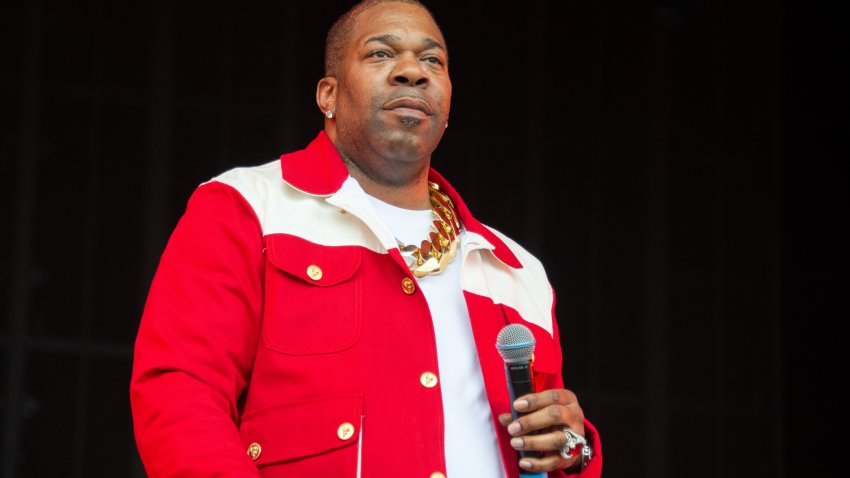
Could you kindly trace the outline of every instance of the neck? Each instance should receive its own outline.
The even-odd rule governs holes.
[[[325,131],[342,158],[349,173],[360,185],[366,193],[382,201],[400,208],[416,210],[426,210],[431,208],[428,189],[428,177],[430,161],[430,151],[426,153],[419,148],[406,144],[392,144],[379,147],[356,140],[345,142],[341,140],[335,122],[325,120]]]
[[[353,162],[343,156],[349,173],[360,185],[366,193],[382,201],[400,208],[415,210],[426,210],[431,208],[427,177],[428,168],[409,181],[399,184],[391,184],[377,180],[366,173]]]

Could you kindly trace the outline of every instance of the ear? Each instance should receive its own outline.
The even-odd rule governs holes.
[[[328,76],[319,80],[316,91],[316,102],[323,115],[328,111],[335,112],[336,108],[337,79],[334,77]]]

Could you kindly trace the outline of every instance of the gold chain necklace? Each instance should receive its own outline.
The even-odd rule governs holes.
[[[432,208],[432,216],[431,231],[428,238],[422,241],[420,246],[406,245],[396,239],[402,256],[415,277],[419,278],[432,274],[439,274],[453,260],[457,252],[461,228],[451,199],[440,191],[437,184],[429,181],[429,195]]]

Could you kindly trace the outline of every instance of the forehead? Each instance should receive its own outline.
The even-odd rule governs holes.
[[[386,3],[376,5],[360,13],[356,18],[349,45],[359,49],[369,38],[387,34],[392,34],[401,38],[411,39],[415,41],[423,41],[430,40],[445,44],[442,34],[434,21],[426,10],[416,5],[401,3]]]

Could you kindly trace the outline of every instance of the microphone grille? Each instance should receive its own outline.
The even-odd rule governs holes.
[[[521,324],[509,324],[502,329],[497,336],[496,347],[505,362],[511,363],[529,361],[533,353],[535,345],[535,340],[533,334],[529,328]]]

